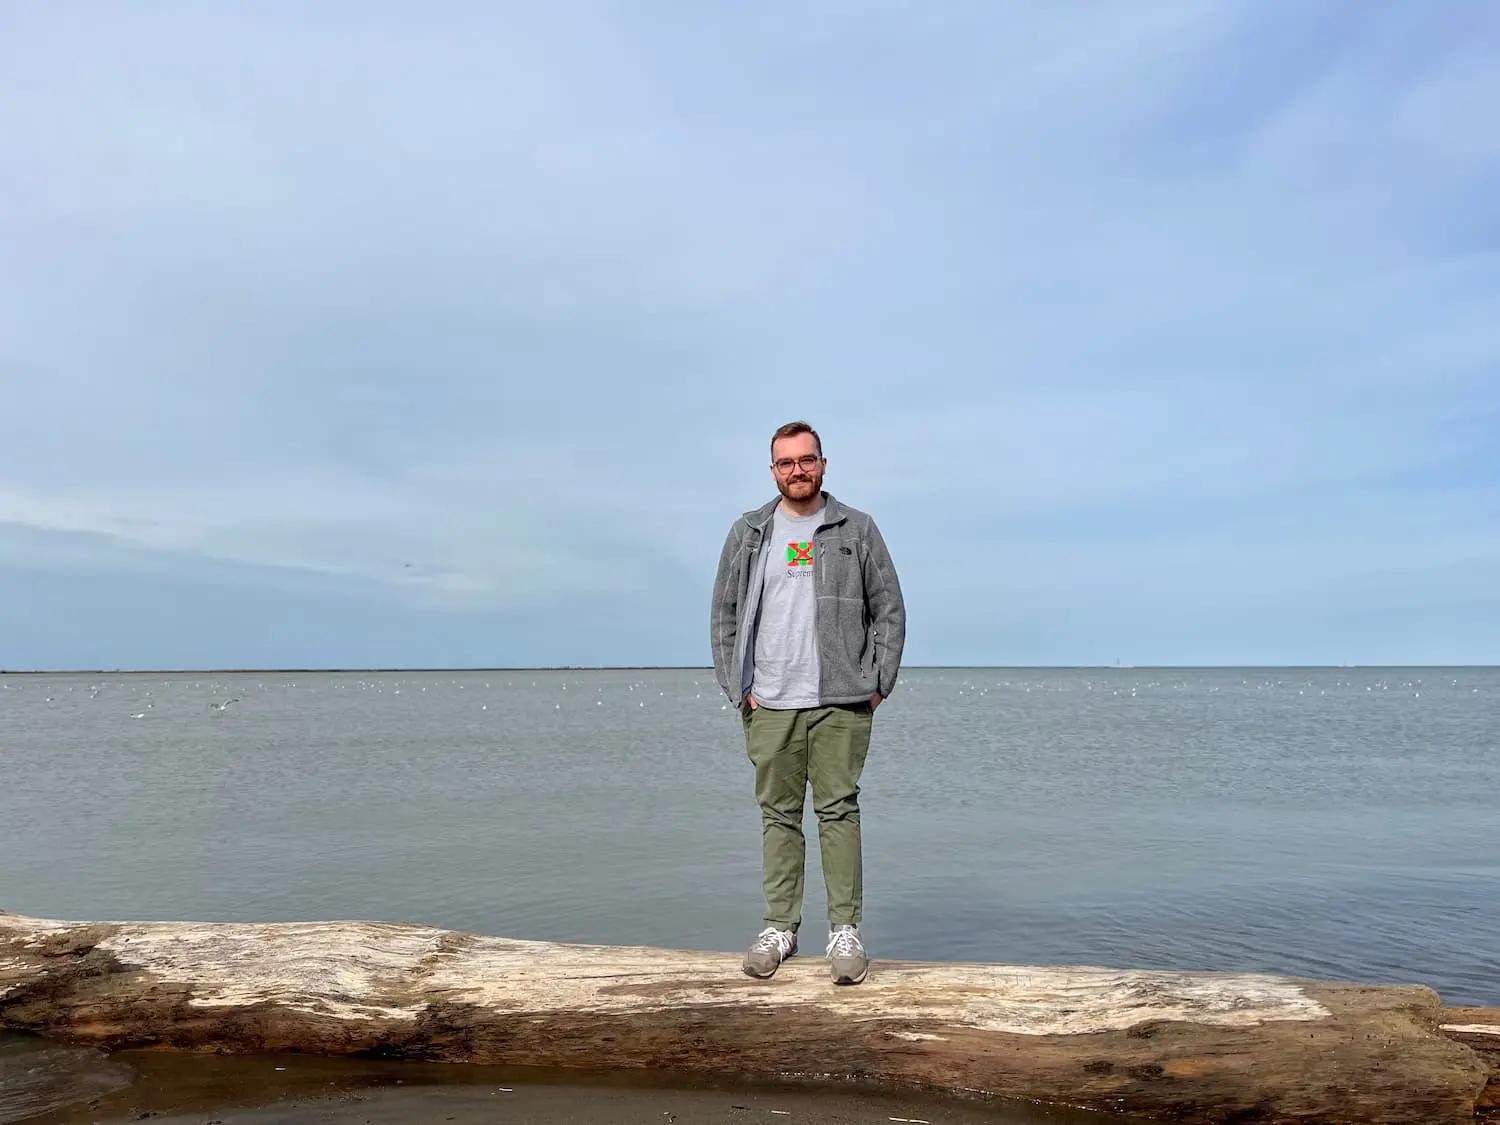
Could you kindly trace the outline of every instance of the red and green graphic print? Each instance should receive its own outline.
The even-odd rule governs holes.
[[[788,542],[787,547],[787,565],[791,567],[812,567],[814,563],[814,544],[810,542]]]

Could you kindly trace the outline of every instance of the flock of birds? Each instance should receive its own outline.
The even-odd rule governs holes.
[[[384,694],[400,695],[403,689],[417,693],[427,693],[429,689],[449,686],[461,691],[471,686],[491,691],[496,685],[491,681],[473,684],[453,678],[446,685],[405,680],[395,681],[361,679],[351,682],[338,680],[327,686],[334,690],[356,690]],[[90,684],[87,688],[90,700],[97,700],[107,687],[126,687],[129,694],[136,695],[135,684],[123,683]],[[131,719],[146,719],[155,708],[154,691],[148,688],[143,693],[147,701],[143,709],[129,713]],[[241,694],[225,699],[212,701],[207,705],[209,710],[222,713],[245,699]],[[270,682],[259,681],[254,688],[259,692],[281,689],[297,689],[297,681]],[[717,684],[694,679],[694,698],[701,699],[705,690],[718,694]],[[77,685],[69,685],[58,694],[46,694],[44,702],[51,704],[79,690]],[[165,688],[186,686],[196,690],[204,688],[203,681],[182,682],[164,681],[159,686]],[[650,685],[646,681],[635,681],[624,685],[628,694],[640,691],[643,696]],[[0,682],[0,690],[24,690],[25,685],[22,681]],[[604,706],[603,687],[596,684],[594,705]],[[209,682],[209,691],[220,690],[221,684]],[[506,689],[517,686],[513,679],[504,683]],[[564,682],[559,685],[563,692],[568,691],[569,683]],[[489,703],[481,703],[479,710],[489,711]],[[657,690],[657,697],[666,698],[666,690]],[[639,708],[647,706],[643,698],[636,701]],[[530,688],[539,687],[539,681],[531,680]],[[562,702],[556,702],[553,709],[561,710]],[[49,685],[55,693],[58,685]],[[586,686],[575,683],[574,688]]]
[[[1113,671],[1103,675],[1060,672],[1040,678],[987,679],[971,676],[957,680],[949,674],[920,670],[903,676],[901,694],[933,700],[946,696],[950,702],[976,701],[990,695],[1079,692],[1133,698],[1149,693],[1202,691],[1211,694],[1235,692],[1316,694],[1320,696],[1351,690],[1368,693],[1407,692],[1419,699],[1426,682],[1422,677],[1384,677],[1373,680],[1342,676],[1332,682],[1304,677],[1244,677],[1228,682],[1222,675],[1186,673],[1157,679]],[[507,680],[448,677],[446,681],[429,676],[349,679],[345,674],[326,673],[311,682],[301,679],[303,690],[356,691],[395,695],[450,690],[490,696],[497,690],[529,689],[557,690],[551,706],[558,712],[573,701],[602,708],[623,690],[625,701],[644,710],[654,687],[657,698],[666,699],[669,693],[647,679],[599,682],[600,674],[587,672],[559,680],[554,676]],[[99,699],[106,689],[124,689],[140,708],[128,713],[131,720],[147,719],[155,708],[154,689],[134,678],[83,685],[44,681],[47,704],[84,689],[92,700]],[[712,677],[669,683],[674,698],[716,699],[721,711],[731,708]],[[237,688],[243,693],[251,686],[247,678],[237,677],[228,684],[210,679],[205,686],[211,694],[225,694]],[[220,715],[246,699],[242,693],[208,701],[207,710]],[[255,692],[298,689],[299,680],[255,681]],[[163,688],[204,690],[204,680],[165,681],[157,685]],[[0,677],[0,690],[25,690],[25,680]],[[1449,689],[1460,689],[1460,679],[1445,677]],[[478,710],[489,711],[490,701],[480,701]],[[1480,694],[1480,686],[1467,685],[1471,694]]]
[[[144,704],[144,709],[130,713],[129,717],[134,720],[146,719],[155,706],[155,701],[150,699],[154,693],[149,688],[144,694],[149,701]],[[221,701],[213,701],[208,704],[208,710],[223,712],[234,704],[241,702],[241,697],[237,696]],[[105,685],[93,684],[88,688],[90,700],[97,700],[103,693]],[[49,704],[59,701],[61,695],[49,694],[43,700]],[[65,695],[75,693],[77,686],[69,685],[63,693]],[[0,689],[10,690],[12,683],[0,684]],[[24,690],[24,684],[13,685],[19,690]]]

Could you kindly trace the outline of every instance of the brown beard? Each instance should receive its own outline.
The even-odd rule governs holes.
[[[777,479],[778,490],[785,498],[792,499],[789,489],[793,484],[802,482]],[[806,474],[807,481],[812,484],[814,495],[821,491],[823,479],[822,474]]]

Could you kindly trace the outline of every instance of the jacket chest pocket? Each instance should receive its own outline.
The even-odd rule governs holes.
[[[737,563],[738,568],[737,585],[742,603],[748,592],[750,587],[758,576],[756,564],[762,541],[758,536],[744,540],[739,549]]]
[[[863,591],[859,546],[858,541],[844,538],[831,538],[819,543],[817,566],[820,571],[820,593],[841,598],[862,599]]]

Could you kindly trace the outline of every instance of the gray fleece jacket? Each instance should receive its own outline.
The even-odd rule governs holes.
[[[820,706],[865,702],[872,694],[891,695],[898,677],[905,637],[905,608],[895,568],[875,522],[868,514],[843,504],[824,491],[825,517],[814,533],[816,565],[816,636],[819,658]],[[714,584],[711,613],[711,641],[716,679],[732,703],[741,705],[752,685],[755,630],[758,617],[762,551],[779,497],[737,519],[725,539]]]

